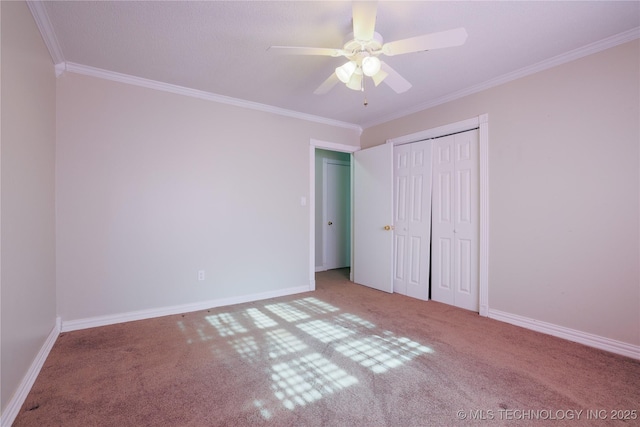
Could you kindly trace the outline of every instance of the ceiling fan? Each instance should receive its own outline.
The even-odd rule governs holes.
[[[353,33],[348,36],[348,40],[342,48],[327,48],[280,46],[271,46],[268,50],[283,54],[304,55],[316,55],[347,58],[348,62],[336,68],[334,73],[313,92],[317,94],[325,94],[335,86],[339,81],[346,84],[349,89],[364,91],[365,77],[371,77],[376,87],[383,81],[397,93],[403,93],[413,86],[397,72],[378,57],[382,55],[390,56],[462,45],[466,42],[467,32],[463,27],[441,32],[426,34],[401,40],[384,43],[381,35],[375,31],[377,8],[377,1],[354,1],[352,9],[353,27]]]

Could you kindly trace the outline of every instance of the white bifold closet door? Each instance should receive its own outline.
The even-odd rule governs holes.
[[[427,300],[429,296],[429,281],[431,210],[432,166],[431,141],[422,141],[394,147],[394,278],[393,283],[395,292],[412,297]]]
[[[433,160],[432,255],[432,299],[438,301],[478,312],[478,252],[479,248],[478,237],[479,233],[478,222],[478,130],[473,130],[433,140]]]

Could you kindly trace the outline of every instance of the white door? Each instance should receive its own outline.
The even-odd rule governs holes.
[[[422,141],[394,147],[394,226],[394,291],[411,297],[428,300],[429,296],[429,274],[431,235],[431,171],[431,141]]]
[[[354,282],[380,290],[393,293],[392,269],[393,259],[393,235],[392,231],[393,209],[392,191],[393,183],[393,144],[384,144],[375,147],[355,152],[352,159],[353,183],[353,255],[352,270]]]
[[[478,312],[478,244],[479,238],[478,217],[478,130],[473,130],[462,133],[440,138],[434,140],[433,182],[432,257],[432,299],[438,301]]]
[[[351,239],[350,224],[350,188],[350,163],[334,160],[324,159],[323,167],[324,187],[323,201],[324,199],[323,216],[324,220],[323,229],[324,242],[323,246],[324,250],[323,265],[325,269],[347,268],[350,264],[351,251],[350,244]]]

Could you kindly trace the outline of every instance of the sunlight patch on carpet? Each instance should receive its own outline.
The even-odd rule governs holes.
[[[287,321],[289,322],[293,322],[306,319],[310,317],[309,315],[287,303],[278,303],[276,304],[270,304],[265,306],[265,308]]]
[[[431,349],[409,339],[402,337],[396,337],[389,333],[386,337],[382,337],[375,335],[364,337],[360,339],[346,342],[334,348],[340,353],[376,373],[383,373],[391,369],[396,368],[422,354],[431,353]]]
[[[227,341],[240,356],[243,359],[252,363],[268,359],[273,359],[297,352],[302,351],[307,349],[307,345],[291,333],[283,329],[280,329],[258,334],[256,338],[252,335],[240,337]]]
[[[365,328],[370,329],[375,328],[375,324],[372,323],[356,315],[349,313],[344,313],[335,317],[334,320],[339,323],[345,323],[350,325],[348,326],[361,326]]]
[[[276,397],[288,409],[292,410],[297,406],[304,406],[321,398],[357,383],[357,379],[346,372],[317,353],[313,353],[290,361],[273,365],[271,377],[273,381],[272,388]]]
[[[260,347],[253,336],[244,336],[236,339],[229,342],[234,349],[238,352],[241,358],[250,362],[253,362],[259,359],[261,351],[260,352]]]
[[[282,328],[277,330],[268,332],[264,335],[266,335],[268,346],[268,353],[270,358],[275,358],[300,351],[305,350],[308,346],[292,334]]]
[[[254,399],[254,406],[259,409],[260,413],[264,419],[269,420],[272,416],[271,412],[267,409],[264,406],[264,402],[261,400],[256,399],[255,401]]]
[[[257,328],[261,329],[270,328],[278,325],[278,323],[270,317],[268,316],[258,309],[254,308],[249,308],[251,309],[247,309],[245,313],[249,316]]]
[[[415,358],[434,350],[406,337],[396,336],[393,332],[381,330],[372,322],[352,313],[344,312],[332,305],[314,297],[308,297],[280,303],[272,303],[235,312],[226,312],[204,317],[218,332],[243,360],[258,366],[262,363],[274,363],[264,371],[271,381],[272,395],[257,396],[249,403],[264,420],[274,419],[278,411],[293,410],[313,403],[358,383],[358,375],[370,375],[367,371],[379,374],[401,367]],[[202,323],[193,328],[201,342],[213,337],[206,337],[207,323]],[[333,355],[331,361],[322,356],[314,346],[330,348]],[[178,321],[178,327],[188,336],[188,331],[184,323]]]
[[[332,305],[313,297],[308,297],[299,300],[293,301],[293,303],[315,313],[322,314],[341,310],[336,307]]]
[[[199,322],[195,327],[191,328],[187,328],[183,321],[178,321],[177,324],[181,332],[185,335],[187,344],[192,344],[199,341],[203,342],[215,339],[216,337],[206,332],[205,329],[209,329],[207,325]],[[197,339],[193,336],[196,335]]]
[[[295,325],[300,329],[310,335],[324,343],[328,343],[334,341],[344,339],[355,332],[338,325],[322,320],[314,320],[312,321]]]
[[[178,327],[183,334],[185,335],[188,333],[187,330],[187,329],[182,321],[178,321],[177,323]],[[192,344],[193,340],[191,338],[187,338],[187,344]]]
[[[206,320],[213,326],[217,329],[219,334],[221,337],[232,336],[238,334],[247,332],[247,329],[240,323],[236,320],[232,314],[228,313],[222,313],[217,315],[206,316]]]

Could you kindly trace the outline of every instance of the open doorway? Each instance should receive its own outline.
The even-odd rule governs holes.
[[[350,154],[317,148],[315,154],[315,271],[322,271],[340,268],[350,267],[351,262],[351,214],[350,207],[351,203]]]
[[[316,203],[316,197],[317,193],[322,193],[322,180],[317,179],[316,172],[318,169],[322,169],[322,157],[320,157],[320,165],[316,166],[318,160],[316,156],[317,151],[322,151],[336,154],[331,154],[331,156],[346,156],[351,162],[351,154],[359,150],[360,147],[318,140],[311,139],[309,147],[309,206],[310,210],[309,221],[309,241],[310,245],[309,258],[309,290],[315,290],[315,275],[317,267],[323,265],[323,248],[318,250],[316,242],[322,242],[322,226],[317,230],[316,223],[323,220],[322,211],[322,203]],[[351,244],[352,236],[350,232],[349,239],[349,244]]]

